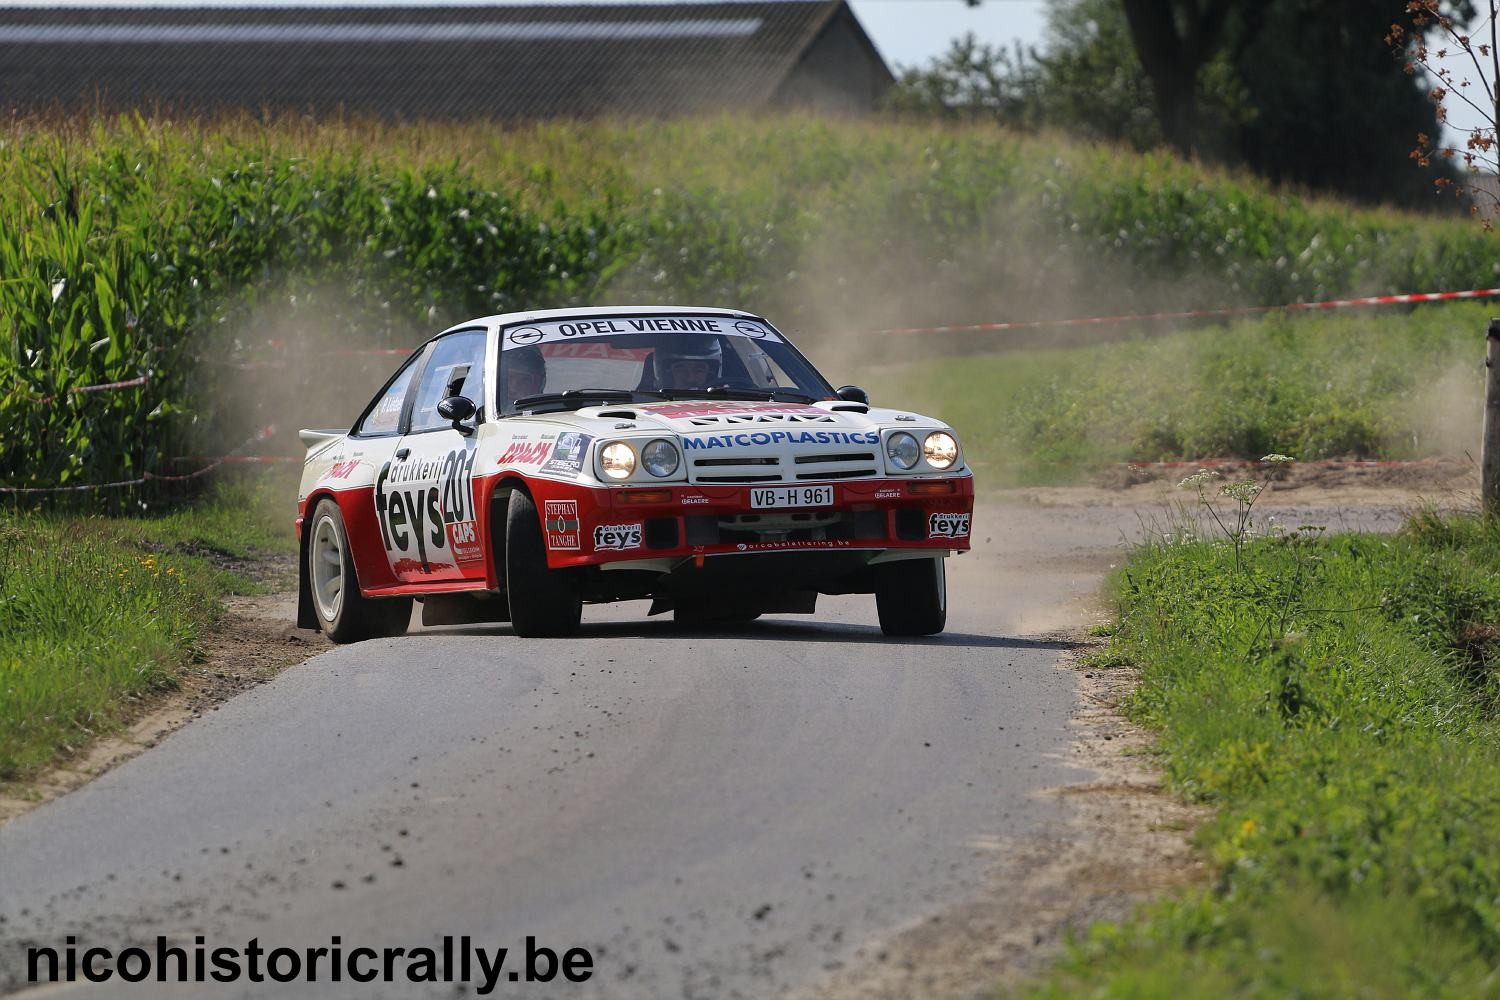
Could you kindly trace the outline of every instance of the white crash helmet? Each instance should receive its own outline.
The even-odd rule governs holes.
[[[672,384],[671,367],[678,362],[689,361],[705,363],[709,366],[708,385],[718,383],[722,372],[723,350],[718,338],[713,336],[688,336],[666,338],[653,354],[658,385],[667,386]]]

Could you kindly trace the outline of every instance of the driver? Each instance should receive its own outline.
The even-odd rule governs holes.
[[[717,337],[708,336],[686,337],[671,338],[655,352],[654,359],[656,370],[657,387],[665,389],[705,389],[722,383],[722,347]]]
[[[538,346],[531,345],[512,349],[504,352],[504,400],[509,403],[525,397],[540,394],[544,389],[546,378],[546,367],[545,360]]]

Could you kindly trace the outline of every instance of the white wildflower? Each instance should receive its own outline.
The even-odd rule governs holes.
[[[1222,495],[1247,504],[1253,502],[1264,489],[1264,484],[1247,480],[1224,484],[1219,490]]]
[[[1221,475],[1215,471],[1204,469],[1200,469],[1198,472],[1183,479],[1179,484],[1179,488],[1198,488],[1213,478],[1217,478]]]

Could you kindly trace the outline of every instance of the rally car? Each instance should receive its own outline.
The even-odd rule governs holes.
[[[744,622],[766,613],[812,613],[819,594],[874,593],[881,630],[892,636],[940,633],[946,622],[945,557],[970,547],[973,481],[955,432],[940,421],[902,410],[873,408],[860,388],[833,388],[773,325],[759,316],[736,310],[678,307],[617,307],[512,313],[473,320],[442,332],[414,351],[347,430],[303,430],[306,455],[295,521],[301,548],[298,623],[341,643],[402,633],[420,600],[424,625],[508,621],[521,636],[562,636],[579,629],[582,604],[641,599],[687,623]]]

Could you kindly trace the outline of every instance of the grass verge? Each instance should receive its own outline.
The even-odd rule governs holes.
[[[254,593],[263,586],[242,573],[242,565],[260,550],[292,550],[287,502],[291,489],[276,476],[220,485],[210,497],[159,517],[76,517],[24,512],[0,512],[0,759],[0,782],[19,779],[122,723],[139,710],[142,699],[177,686],[179,670],[200,655],[202,637],[221,612],[221,599],[231,593]]]
[[[957,429],[986,486],[1048,485],[1075,481],[1081,471],[1105,463],[1231,456],[1254,458],[1282,449],[1304,460],[1346,456],[1400,458],[1477,454],[1483,391],[1482,344],[1493,305],[1466,303],[1399,312],[1289,315],[1110,343],[925,359],[874,367],[864,376],[876,404],[907,406],[943,417]]]
[[[1149,905],[1123,925],[1098,925],[1074,945],[1035,997],[1112,996],[1478,997],[1500,994],[1500,839],[1500,562],[1500,525],[1469,516],[1416,515],[1398,536],[1319,536],[1313,531],[1250,541],[1238,558],[1233,544],[1195,540],[1144,546],[1116,579],[1122,616],[1109,652],[1138,665],[1141,679],[1128,711],[1160,733],[1160,752],[1171,786],[1218,809],[1199,836],[1200,846],[1217,867],[1217,881],[1206,891]]]

